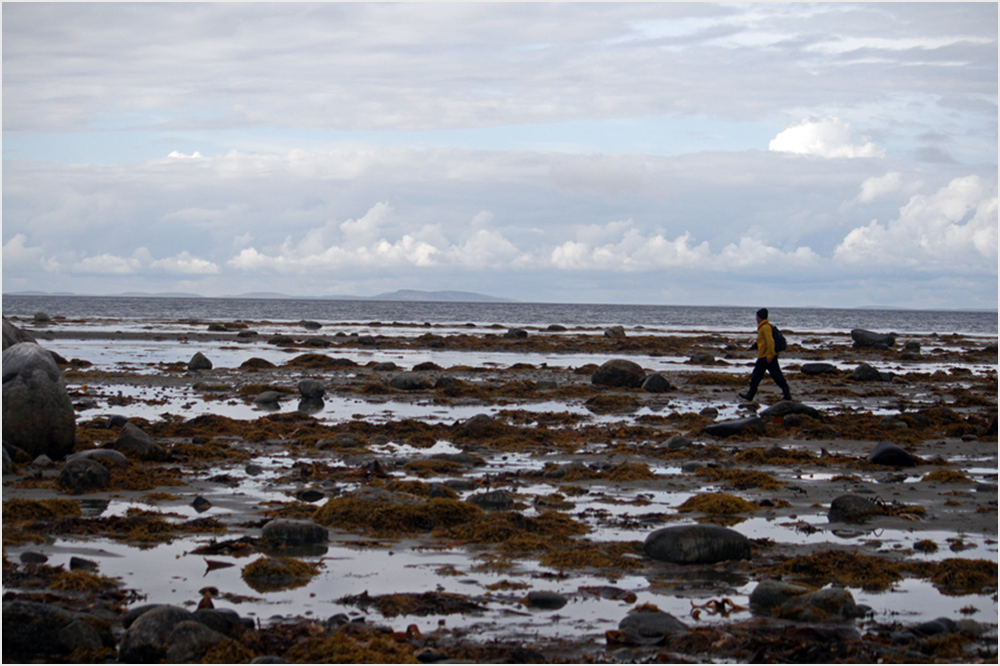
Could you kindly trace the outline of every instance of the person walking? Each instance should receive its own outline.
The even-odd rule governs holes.
[[[765,307],[757,311],[756,316],[758,335],[756,346],[758,355],[751,378],[749,390],[744,393],[737,393],[740,398],[747,401],[752,401],[757,391],[758,387],[766,371],[783,392],[783,400],[791,400],[790,388],[781,371],[778,361],[778,353],[775,349],[774,338],[771,325],[768,319],[769,313]]]

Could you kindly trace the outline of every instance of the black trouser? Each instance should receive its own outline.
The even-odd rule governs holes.
[[[757,391],[758,387],[766,372],[770,375],[779,388],[783,391],[783,397],[790,400],[790,390],[788,385],[782,374],[778,361],[778,357],[776,355],[771,361],[763,357],[757,359],[752,375],[748,395],[752,398]]]

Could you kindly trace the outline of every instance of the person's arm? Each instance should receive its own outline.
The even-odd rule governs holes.
[[[777,354],[775,350],[773,335],[770,324],[763,324],[758,331],[758,357],[762,358],[766,358],[769,362],[774,359]]]

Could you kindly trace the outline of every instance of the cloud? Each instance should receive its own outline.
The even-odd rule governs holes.
[[[873,268],[909,267],[923,272],[946,267],[958,272],[989,270],[996,274],[998,250],[998,221],[996,183],[989,185],[976,175],[955,179],[932,195],[915,195],[899,211],[899,216],[885,225],[873,219],[868,225],[853,229],[834,250],[834,260],[849,265],[867,264]]]
[[[849,124],[836,118],[827,118],[819,120],[804,120],[779,133],[769,144],[769,151],[788,153],[800,155],[810,155],[828,158],[852,158],[883,157],[886,153],[865,137],[858,139],[854,136]]]
[[[209,261],[192,256],[189,252],[184,251],[174,257],[153,261],[148,265],[152,269],[174,274],[185,274],[208,275],[221,273],[219,266]]]
[[[900,173],[895,171],[891,171],[880,177],[874,177],[867,179],[862,183],[861,190],[856,199],[858,201],[862,203],[870,203],[879,197],[898,191],[902,185],[902,177]]]
[[[5,269],[15,269],[37,264],[44,252],[43,248],[37,247],[30,247],[26,246],[27,239],[24,234],[16,234],[2,246],[2,258]]]

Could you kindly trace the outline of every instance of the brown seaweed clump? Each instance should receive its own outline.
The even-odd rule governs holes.
[[[355,637],[340,631],[327,638],[313,638],[297,644],[284,654],[284,658],[293,663],[420,663],[416,658],[413,648],[404,642],[398,642],[391,636],[387,636],[375,631]]]
[[[769,474],[757,470],[727,469],[712,467],[703,467],[696,470],[696,475],[704,477],[710,480],[723,481],[732,487],[739,490],[751,488],[758,488],[768,490],[778,489],[784,485]]]
[[[296,588],[307,584],[319,571],[318,565],[287,557],[270,558],[266,557],[261,557],[245,566],[242,571],[241,576],[248,585],[260,593]]]
[[[902,579],[907,568],[905,564],[879,557],[860,554],[854,551],[828,550],[786,560],[780,565],[776,573],[797,575],[805,578],[818,588],[828,583],[834,583],[849,587],[859,587],[866,591],[875,592],[888,590],[897,582]]]
[[[16,498],[2,502],[2,518],[4,522],[35,520],[53,520],[68,516],[81,516],[82,514],[79,504],[75,500],[61,499],[49,499],[39,500]]]
[[[760,509],[758,505],[738,497],[723,493],[701,493],[690,498],[678,507],[678,512],[702,512],[710,515],[727,514],[736,514],[756,511]]]
[[[50,587],[55,590],[81,592],[89,592],[102,588],[115,587],[119,586],[118,581],[83,570],[72,570],[59,573],[51,580]]]
[[[971,483],[974,481],[960,471],[945,469],[940,469],[929,473],[924,476],[920,481],[927,482],[950,483]]]
[[[980,559],[974,560],[959,558],[949,558],[938,563],[930,577],[931,581],[941,593],[950,596],[961,596],[971,594],[983,594],[991,590],[995,593],[998,581],[997,566],[996,562]]]
[[[445,498],[435,498],[428,501],[402,503],[347,497],[331,499],[314,513],[314,520],[325,526],[353,530],[362,530],[391,535],[407,534],[457,526],[478,520],[485,516],[485,512],[473,504]]]

